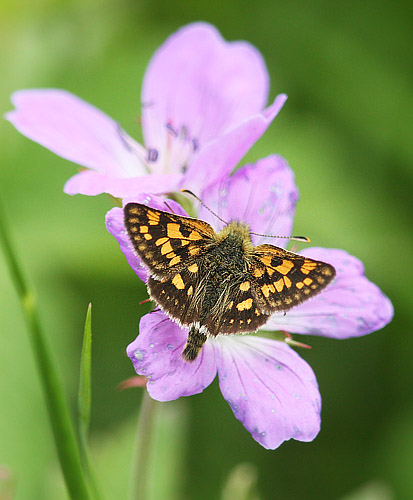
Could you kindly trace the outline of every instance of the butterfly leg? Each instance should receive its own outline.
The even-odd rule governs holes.
[[[207,336],[203,333],[197,327],[193,326],[190,329],[187,342],[183,351],[182,356],[186,361],[191,362],[195,360],[207,339]]]

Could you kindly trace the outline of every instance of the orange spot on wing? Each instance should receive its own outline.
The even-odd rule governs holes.
[[[177,289],[184,289],[185,287],[185,285],[182,278],[180,274],[176,274],[172,280],[172,282]]]
[[[278,272],[284,275],[287,275],[294,266],[294,264],[292,261],[288,260],[283,260],[282,264],[274,268],[278,271]]]
[[[158,246],[162,245],[169,240],[168,239],[167,237],[162,237],[158,239],[155,243],[156,246]]]
[[[202,239],[202,237],[198,231],[193,230],[189,235],[189,239],[192,241],[194,241]]]
[[[159,224],[160,218],[160,214],[152,211],[148,209],[147,213],[148,221],[149,225],[155,225]]]
[[[173,257],[169,263],[170,268],[171,267],[181,262],[181,258],[180,256],[177,256]]]
[[[169,238],[173,238],[180,239],[184,238],[180,230],[181,226],[181,225],[177,223],[168,223],[167,226],[167,234]]]
[[[251,309],[253,303],[253,299],[251,298],[249,298],[237,304],[236,308],[240,311]]]
[[[287,288],[290,288],[292,284],[291,280],[286,276],[285,275],[283,279],[285,284]]]
[[[192,256],[198,255],[201,251],[202,250],[198,247],[193,245],[194,246],[189,247],[189,254]]]
[[[265,297],[268,298],[270,294],[271,293],[275,293],[275,289],[273,284],[268,285],[266,284],[261,287],[261,290]]]
[[[301,272],[305,274],[309,274],[312,271],[317,267],[317,263],[312,261],[306,260],[305,260],[303,265],[301,267]]]
[[[274,283],[275,287],[278,293],[282,291],[284,287],[284,282],[282,277],[281,279]]]
[[[262,258],[260,259],[262,263],[266,266],[271,266],[271,262],[272,258],[271,256],[262,256],[264,257],[260,257]]]
[[[259,278],[265,273],[265,268],[258,267],[254,269],[253,274],[254,277]]]
[[[161,254],[164,255],[170,252],[173,252],[173,249],[171,245],[170,241],[168,241],[162,245],[161,250]]]

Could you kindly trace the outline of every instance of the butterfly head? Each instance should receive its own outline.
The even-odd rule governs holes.
[[[241,243],[243,249],[245,253],[252,252],[253,246],[251,239],[249,226],[243,222],[237,220],[233,220],[224,227],[221,231],[217,233],[217,241],[220,242],[225,240],[237,242]]]

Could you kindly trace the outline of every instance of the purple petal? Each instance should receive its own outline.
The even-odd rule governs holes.
[[[200,393],[212,382],[216,374],[216,365],[214,348],[209,342],[205,344],[197,359],[190,363],[183,360],[182,353],[187,339],[188,329],[182,329],[168,318],[164,313],[159,311],[148,314],[141,319],[138,338],[127,347],[127,354],[131,359],[137,374],[144,375],[148,378],[147,388],[151,397],[160,401],[168,401],[176,399],[182,396],[188,396]]]
[[[145,155],[145,150],[125,133],[114,120],[93,106],[87,103],[69,92],[57,89],[34,89],[15,92],[12,96],[12,102],[16,109],[5,116],[21,133],[66,159],[97,171],[101,173],[115,177],[128,177],[147,174],[140,156]]]
[[[269,82],[267,70],[261,54],[252,46],[245,42],[226,42],[214,27],[206,23],[194,23],[182,28],[170,37],[155,53],[147,69],[144,80],[142,93],[143,111],[143,126],[145,142],[149,147],[160,148],[159,140],[166,137],[166,125],[170,123],[177,132],[184,128],[202,147],[208,142],[248,117],[261,111],[267,102]]]
[[[115,237],[119,244],[121,250],[124,254],[128,263],[140,279],[146,283],[149,276],[148,270],[141,260],[136,254],[124,224],[124,216],[123,209],[116,207],[107,212],[105,220],[107,230]]]
[[[343,250],[318,248],[314,247],[301,252],[303,255],[332,264],[338,272],[335,280],[320,294],[287,312],[286,315],[276,314],[271,317],[265,328],[269,329],[284,330],[288,332],[325,336],[340,339],[365,335],[380,329],[390,322],[393,316],[393,307],[389,299],[381,292],[379,288],[365,277],[363,263]]]
[[[144,193],[150,193],[159,194],[172,192],[177,190],[181,176],[174,174],[165,175],[159,174],[149,174],[131,178],[117,178],[89,170],[84,170],[71,178],[65,183],[64,191],[69,195],[82,194],[92,196],[107,192],[116,198],[132,198]]]
[[[278,95],[271,106],[266,109],[263,113],[254,115],[247,119],[239,125],[233,128],[224,135],[204,147],[190,166],[182,181],[182,187],[190,189],[196,193],[201,193],[205,188],[214,183],[221,178],[229,175],[251,147],[264,133],[282,107],[286,99],[286,95]]]
[[[246,335],[230,337],[219,336],[213,343],[216,353],[220,387],[223,395],[231,407],[235,416],[261,445],[268,449],[275,449],[284,441],[292,438],[301,441],[312,441],[320,430],[320,418],[321,400],[315,376],[310,366],[289,347],[285,343],[255,336]]]
[[[251,231],[262,234],[290,236],[292,231],[295,206],[298,199],[298,191],[295,185],[293,172],[283,158],[274,155],[260,160],[253,164],[246,165],[232,175],[221,179],[202,193],[202,201],[223,219],[229,222],[235,219],[249,224]],[[288,243],[288,239],[264,238],[252,234],[254,244],[268,243],[283,247]],[[208,211],[201,206],[199,217],[216,227],[221,223]]]
[[[106,214],[106,225],[107,229],[116,239],[130,266],[141,280],[146,282],[149,276],[147,268],[135,252],[124,224],[124,217],[123,208],[115,207]],[[166,206],[164,198],[142,194],[140,196],[136,196],[132,199],[125,199],[124,204],[130,201],[144,204],[148,206],[170,212],[169,207],[173,210],[175,214],[187,215],[179,204],[173,200],[168,200]]]

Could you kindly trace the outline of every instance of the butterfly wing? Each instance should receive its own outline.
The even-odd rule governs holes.
[[[334,267],[326,263],[308,258],[271,245],[260,245],[254,249],[251,271],[253,278],[253,294],[257,301],[261,310],[266,313],[271,313],[277,311],[286,311],[319,293],[332,281],[336,273]]]
[[[210,335],[215,336],[221,334],[242,333],[255,331],[268,320],[269,315],[262,312],[259,308],[258,302],[252,294],[252,287],[250,278],[248,273],[227,280],[218,297],[214,295],[208,270],[203,260],[199,259],[198,263],[194,263],[171,276],[160,280],[150,278],[148,282],[148,289],[151,296],[165,312],[181,324],[186,325],[202,325]]]
[[[211,310],[205,325],[209,333],[214,336],[220,334],[231,334],[253,332],[266,323],[270,315],[265,313],[260,308],[259,302],[254,295],[252,281],[249,274],[245,273],[243,277],[232,281],[225,289],[222,296],[211,309]]]
[[[148,281],[148,291],[152,299],[171,317],[176,320],[182,325],[191,325],[199,322],[201,306],[203,303],[206,288],[202,287],[199,279],[196,264],[190,265],[171,276],[158,280],[151,277]]]
[[[210,225],[203,221],[181,216],[151,208],[141,204],[129,203],[124,208],[124,221],[131,241],[136,252],[148,267],[152,276],[156,279],[161,279],[173,276],[196,260],[199,255],[203,253],[212,242],[216,234]]]

